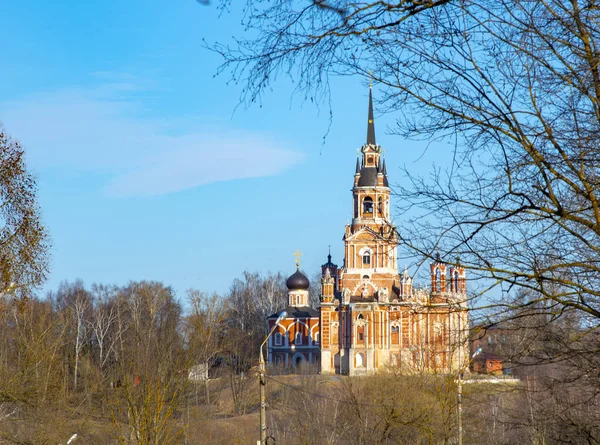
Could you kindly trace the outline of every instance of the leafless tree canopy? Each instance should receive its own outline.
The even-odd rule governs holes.
[[[454,143],[454,163],[425,177],[416,177],[407,172],[411,181],[398,189],[404,209],[413,209],[401,230],[403,244],[422,257],[431,257],[438,249],[450,263],[459,260],[470,269],[471,277],[482,277],[505,291],[515,286],[528,289],[539,299],[551,300],[554,312],[573,308],[596,320],[600,314],[599,291],[600,206],[597,198],[600,119],[599,36],[600,8],[597,1],[558,1],[486,0],[370,2],[326,1],[303,2],[277,1],[247,1],[245,23],[251,37],[238,39],[233,45],[216,44],[211,48],[224,56],[221,71],[243,86],[243,99],[255,102],[280,74],[292,78],[298,90],[311,98],[327,92],[330,75],[372,75],[381,101],[380,110],[396,113],[398,135],[435,141],[450,140]]]

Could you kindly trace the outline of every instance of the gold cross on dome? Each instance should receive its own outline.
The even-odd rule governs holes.
[[[295,264],[296,262],[296,267],[299,268],[300,260],[300,256],[302,256],[302,254],[299,250],[295,250],[297,251],[294,253],[295,259],[296,257]]]

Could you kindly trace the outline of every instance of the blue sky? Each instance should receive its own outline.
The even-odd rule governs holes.
[[[8,132],[26,146],[28,164],[37,177],[43,217],[53,239],[51,275],[42,292],[56,288],[60,281],[80,278],[87,282],[125,284],[131,280],[152,279],[172,285],[181,297],[188,288],[222,292],[245,270],[293,273],[295,249],[303,251],[302,267],[312,275],[326,259],[329,244],[335,262],[341,264],[343,231],[351,211],[351,188],[357,148],[365,141],[368,88],[360,78],[338,78],[332,84],[332,126],[323,145],[329,124],[329,109],[293,98],[290,84],[282,80],[258,107],[237,107],[242,86],[227,83],[227,77],[214,77],[220,59],[201,47],[202,39],[226,41],[242,33],[236,13],[220,16],[214,5],[203,6],[194,0],[109,0],[98,2],[32,0],[27,2],[6,2],[0,15],[0,41],[4,42],[0,75],[0,120]],[[376,115],[377,140],[385,149],[391,183],[402,182],[399,165],[425,171],[444,148],[431,148],[422,158],[423,146],[386,134],[386,125],[393,124],[393,116]]]

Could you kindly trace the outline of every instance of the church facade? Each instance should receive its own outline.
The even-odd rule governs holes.
[[[439,258],[430,265],[431,282],[428,287],[415,288],[407,270],[399,274],[397,262],[398,231],[390,219],[391,198],[386,166],[380,146],[376,144],[372,97],[370,90],[366,143],[362,147],[354,174],[352,192],[353,208],[352,221],[344,227],[344,259],[341,268],[332,263],[330,254],[327,263],[322,266],[321,292],[319,313],[310,323],[302,322],[311,330],[318,329],[318,334],[312,334],[312,348],[318,347],[318,359],[314,358],[315,351],[310,350],[310,362],[319,364],[321,373],[330,373],[356,375],[369,374],[392,367],[404,372],[431,371],[450,372],[461,368],[467,359],[468,353],[467,338],[468,326],[465,271],[458,262],[446,263]],[[292,305],[292,295],[298,292],[297,285],[292,278],[301,272],[297,271],[288,281],[290,300],[288,313],[293,314],[298,307],[304,308],[301,313],[308,314],[308,297],[306,307]],[[287,323],[293,325],[295,321],[293,316]],[[269,347],[270,357],[276,350]]]

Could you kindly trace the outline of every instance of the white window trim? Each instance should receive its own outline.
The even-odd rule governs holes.
[[[274,335],[274,345],[277,346],[281,346],[283,343],[283,337],[281,333],[280,332],[276,332]]]

